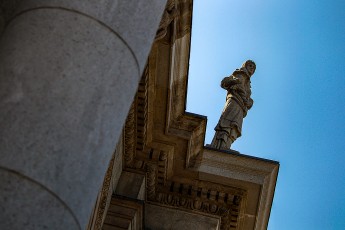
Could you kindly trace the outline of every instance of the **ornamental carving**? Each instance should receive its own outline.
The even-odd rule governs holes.
[[[157,42],[153,45],[147,65],[139,84],[138,91],[136,95],[124,128],[125,137],[124,150],[125,148],[124,166],[130,171],[135,171],[146,174],[146,201],[157,205],[173,207],[191,212],[216,216],[221,219],[221,229],[238,229],[240,218],[240,210],[246,203],[247,195],[245,190],[199,179],[196,175],[192,176],[181,175],[175,176],[176,171],[188,171],[195,166],[203,150],[206,126],[206,117],[185,112],[185,105],[187,86],[188,61],[189,43],[187,37],[181,38],[190,32],[191,16],[191,1],[183,0],[174,1],[168,1],[156,39],[164,38],[164,42]],[[170,56],[166,59],[159,55]],[[179,166],[177,170],[175,164]]]
[[[111,197],[111,190],[110,188],[112,180],[112,177],[114,165],[115,156],[116,152],[115,152],[112,157],[109,163],[109,166],[106,172],[106,174],[102,185],[101,190],[98,196],[98,200],[97,205],[95,208],[95,212],[94,219],[95,217],[94,224],[93,222],[89,228],[89,229],[100,230],[102,229],[103,221],[105,216],[105,212],[110,201]]]
[[[135,119],[136,121],[135,105],[135,101],[131,106],[129,111],[125,125],[124,131],[124,135],[125,143],[123,156],[124,158],[124,164],[129,168],[133,168],[135,150],[136,142],[136,137],[135,133],[136,129],[135,124],[136,124]]]
[[[124,136],[125,140],[124,147],[124,161],[125,167],[130,168],[135,168],[134,162],[134,158],[137,150],[143,150],[146,140],[147,112],[147,100],[148,102],[147,94],[147,90],[148,84],[147,86],[148,72],[148,68],[146,67],[143,75],[139,83],[138,90],[130,109],[127,117],[124,129]]]
[[[221,229],[236,229],[240,206],[244,204],[244,200],[246,196],[245,191],[237,188],[228,187],[217,184],[196,180],[188,182],[175,181],[168,178],[168,172],[169,156],[169,151],[160,149],[165,144],[159,143],[147,143],[146,137],[148,116],[148,78],[150,77],[147,69],[141,80],[137,95],[129,113],[125,127],[124,158],[125,168],[131,168],[142,172],[146,172],[146,198],[148,202],[157,203],[164,206],[171,206],[190,211],[204,213],[221,217]],[[193,130],[195,134],[194,135],[203,137],[203,127],[199,125],[197,121],[187,117],[179,119],[182,123],[174,123],[180,127]],[[189,140],[189,149],[195,150],[195,146],[201,145],[204,143],[194,143]],[[189,125],[187,121],[190,121]]]
[[[191,22],[192,2],[189,0],[168,0],[164,11],[162,17],[160,24],[156,34],[155,41],[159,41],[166,37],[169,31],[170,25],[175,24],[175,29],[174,27],[175,32],[174,39],[178,39],[182,37],[191,32],[190,28]]]
[[[168,28],[171,23],[178,15],[178,9],[177,11],[175,0],[168,0],[167,3],[165,10],[164,10],[162,18],[158,29],[157,32],[155,39],[157,41],[165,37],[167,33],[168,29]]]
[[[198,181],[194,181],[194,183],[182,183],[174,181],[168,181],[165,183],[157,183],[158,174],[157,165],[150,163],[147,166],[146,194],[148,202],[159,203],[165,206],[177,207],[184,210],[196,212],[200,212],[221,217],[221,229],[237,229],[237,225],[240,207],[245,204],[246,193],[243,189],[228,187],[221,185],[208,182]]]

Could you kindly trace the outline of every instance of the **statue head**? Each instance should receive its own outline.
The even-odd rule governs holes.
[[[242,68],[244,68],[249,75],[250,76],[252,76],[254,73],[256,69],[256,63],[255,65],[254,61],[250,60],[247,60],[244,64],[243,62]]]

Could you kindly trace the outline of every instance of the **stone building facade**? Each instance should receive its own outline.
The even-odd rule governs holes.
[[[191,34],[192,0],[113,1],[49,0],[19,0],[1,2],[0,82],[0,103],[2,115],[0,119],[0,212],[0,229],[204,229],[266,229],[269,218],[279,166],[277,162],[244,155],[234,151],[221,151],[204,146],[207,117],[185,112]]]

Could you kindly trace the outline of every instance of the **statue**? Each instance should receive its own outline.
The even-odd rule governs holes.
[[[240,69],[236,69],[230,77],[225,77],[221,82],[221,87],[227,91],[226,102],[220,118],[215,128],[216,133],[212,141],[211,146],[215,148],[225,150],[229,149],[231,145],[237,138],[241,136],[243,118],[247,115],[247,111],[252,107],[253,103],[251,96],[251,84],[250,77],[254,74],[256,67],[255,63],[251,60],[247,60]]]

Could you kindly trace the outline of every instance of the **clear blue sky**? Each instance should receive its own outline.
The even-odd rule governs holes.
[[[264,1],[252,0],[211,0],[206,1],[194,0],[194,7],[192,33],[192,43],[187,104],[187,111],[208,116],[206,143],[210,143],[214,133],[213,129],[218,120],[224,104],[226,92],[220,88],[220,81],[248,59],[253,59],[257,65],[257,70],[252,79],[252,96],[255,104],[244,121],[242,137],[233,144],[232,148],[246,154],[279,161],[281,165],[268,230],[345,230],[345,67],[345,0],[304,0],[268,0]]]

